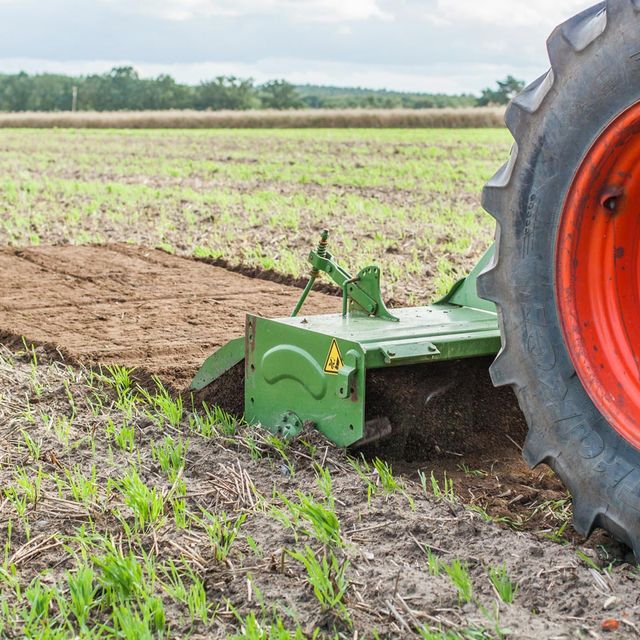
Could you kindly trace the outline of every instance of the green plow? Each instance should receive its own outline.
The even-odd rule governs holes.
[[[317,250],[310,252],[311,277],[291,317],[271,319],[247,314],[244,337],[229,342],[207,359],[192,381],[190,389],[199,392],[244,359],[245,365],[244,413],[247,421],[260,424],[271,431],[287,438],[294,437],[304,429],[315,428],[336,444],[344,447],[379,440],[391,435],[392,425],[388,418],[366,421],[367,371],[402,366],[425,366],[431,363],[495,355],[500,347],[500,334],[495,306],[490,302],[480,299],[476,292],[476,279],[493,258],[493,246],[483,257],[467,278],[458,282],[444,298],[428,306],[389,310],[382,299],[380,288],[380,269],[376,266],[365,267],[354,278],[337,263],[328,250],[328,232],[324,231]],[[299,315],[316,280],[324,272],[342,291],[342,314],[309,316]]]

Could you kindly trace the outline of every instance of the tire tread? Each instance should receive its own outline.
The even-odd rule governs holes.
[[[625,522],[625,515],[621,513],[613,514],[602,493],[595,491],[585,491],[575,479],[569,464],[547,435],[550,426],[541,423],[534,408],[527,406],[533,391],[526,385],[527,376],[521,372],[522,359],[526,354],[521,342],[521,329],[513,317],[505,323],[505,315],[510,313],[513,279],[509,271],[510,267],[502,257],[508,252],[517,235],[515,225],[516,212],[511,210],[514,192],[518,189],[518,164],[532,127],[547,116],[546,99],[562,79],[566,69],[575,62],[575,56],[584,56],[591,46],[606,33],[611,22],[624,12],[640,12],[640,0],[608,0],[586,10],[557,27],[547,41],[551,69],[526,88],[509,106],[504,120],[516,140],[509,161],[503,165],[488,183],[483,192],[483,206],[497,221],[494,261],[478,279],[478,295],[497,303],[503,346],[490,371],[495,385],[512,387],[530,425],[523,452],[526,461],[532,468],[545,462],[558,474],[572,494],[574,503],[574,527],[582,534],[589,535],[595,527],[602,526],[634,549],[636,557],[640,559],[640,523]]]

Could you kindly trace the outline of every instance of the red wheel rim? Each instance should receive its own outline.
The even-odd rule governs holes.
[[[605,130],[591,148],[576,175],[568,193],[559,227],[556,258],[556,286],[558,307],[565,343],[582,384],[596,406],[611,425],[630,443],[640,450],[640,113],[640,103],[626,110]]]

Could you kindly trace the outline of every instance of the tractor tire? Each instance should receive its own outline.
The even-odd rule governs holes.
[[[529,426],[523,455],[532,468],[544,462],[558,474],[573,496],[574,529],[586,536],[599,526],[629,546],[640,561],[640,327],[640,262],[640,0],[606,0],[557,27],[546,43],[552,68],[514,99],[507,110],[506,123],[515,140],[509,160],[485,186],[482,205],[497,221],[495,258],[478,282],[479,295],[497,304],[503,346],[490,371],[495,386],[512,385]]]

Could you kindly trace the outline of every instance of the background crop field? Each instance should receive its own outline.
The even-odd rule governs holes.
[[[394,128],[423,128],[427,127],[464,128],[483,127],[502,128],[504,121],[504,107],[471,107],[467,108],[440,108],[420,109],[406,108],[384,109],[315,109],[293,110],[262,109],[258,110],[223,110],[201,111],[190,110],[70,112],[66,111],[44,112],[0,112],[0,128],[15,127],[52,128],[56,127],[75,128],[119,128],[142,129],[175,128],[179,129],[246,128],[303,128],[336,127],[367,128],[371,127]]]
[[[204,273],[215,268],[144,249],[156,245],[180,255],[224,258],[228,263],[300,276],[307,271],[305,258],[323,226],[332,229],[331,250],[353,270],[372,260],[383,265],[389,295],[398,301],[424,301],[470,268],[490,243],[494,224],[479,206],[481,186],[506,157],[511,142],[506,130],[246,130],[242,131],[6,130],[0,131],[0,246],[128,241],[142,247],[50,248],[2,252],[6,295],[0,303],[0,410],[0,638],[144,640],[155,638],[230,638],[234,640],[337,640],[414,638],[418,640],[502,640],[506,638],[598,637],[604,621],[619,626],[616,638],[638,637],[638,572],[623,546],[600,534],[585,544],[570,527],[571,499],[549,469],[526,470],[512,431],[475,431],[489,446],[485,456],[464,456],[453,439],[466,419],[470,384],[443,389],[456,399],[441,429],[452,449],[416,452],[425,458],[392,462],[336,449],[311,429],[288,443],[215,407],[204,407],[163,387],[159,379],[139,386],[138,372],[122,368],[117,354],[137,351],[142,368],[158,353],[177,369],[192,366],[200,341],[228,335],[233,303]],[[85,368],[56,346],[61,333],[75,331],[75,345],[104,366],[108,339],[118,347],[110,366]],[[233,287],[249,306],[252,288],[274,288],[286,299],[285,285],[256,280]],[[189,264],[189,276],[162,280],[162,262]],[[134,269],[122,269],[127,254],[159,254]],[[43,325],[54,335],[44,341],[27,334]],[[3,315],[3,309],[29,312],[35,322],[25,329],[25,314]],[[170,334],[166,342],[151,340],[160,323]],[[52,291],[62,280],[57,296],[38,295],[38,286]],[[482,407],[499,428],[502,415]]]
[[[512,139],[504,129],[442,130],[211,130],[207,131],[33,130],[4,130],[0,139],[0,244],[79,243],[121,241],[161,247],[181,254],[224,259],[233,265],[247,265],[298,276],[307,272],[306,256],[323,226],[331,229],[331,251],[353,271],[375,261],[382,266],[387,294],[399,302],[420,302],[444,290],[471,267],[491,242],[494,224],[479,206],[482,185],[506,158]]]

